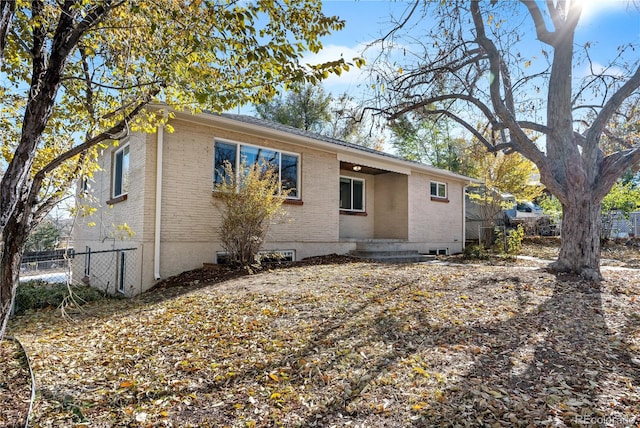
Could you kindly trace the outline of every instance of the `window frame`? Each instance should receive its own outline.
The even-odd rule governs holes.
[[[363,178],[359,178],[350,176],[340,175],[339,177],[340,181],[343,179],[347,179],[351,181],[350,188],[350,194],[351,198],[350,205],[351,208],[345,208],[339,207],[340,211],[348,212],[361,213],[366,212],[366,180]],[[362,183],[362,209],[353,209],[354,201],[353,182],[357,181]],[[341,196],[339,193],[339,201],[341,200]],[[341,189],[338,190],[341,192]]]
[[[126,186],[124,178],[125,174],[129,176],[130,172],[130,156],[131,152],[129,143],[123,144],[114,151],[112,157],[112,173],[111,198],[114,200],[126,197],[128,194],[129,183],[127,179]],[[117,188],[118,170],[119,168],[120,192],[116,192]],[[118,157],[121,152],[122,154],[120,167],[118,167]],[[126,166],[126,172],[124,166],[125,155],[127,159]],[[128,153],[124,153],[125,149]]]
[[[446,200],[448,197],[448,184],[444,182],[435,181],[431,180],[433,181],[430,181],[430,195],[432,199]],[[440,195],[439,192],[440,186],[443,186],[444,190],[444,195]],[[434,183],[436,187],[436,192],[434,195],[433,191],[433,187]]]
[[[288,200],[301,200],[301,154],[299,153],[283,150],[270,147],[223,139],[215,139],[213,149],[213,190],[216,191],[216,151],[216,146],[218,143],[236,146],[235,153],[235,158],[233,168],[236,173],[238,172],[242,155],[242,148],[244,147],[256,149],[263,149],[277,153],[278,161],[278,180],[280,184],[280,188],[282,191],[282,171],[283,155],[297,158],[296,165],[296,180],[295,195],[290,194],[285,198]]]

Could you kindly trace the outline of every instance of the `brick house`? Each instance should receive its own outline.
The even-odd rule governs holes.
[[[295,260],[317,255],[350,253],[364,243],[388,244],[424,253],[456,253],[463,250],[465,233],[464,190],[469,178],[388,154],[282,125],[246,116],[226,114],[193,114],[176,112],[170,123],[175,132],[158,129],[155,134],[133,133],[117,145],[105,148],[98,159],[102,170],[78,188],[81,195],[89,189],[98,211],[78,223],[73,236],[77,252],[115,251],[111,263],[98,272],[87,259],[76,261],[84,265],[84,281],[111,291],[133,295],[149,289],[157,280],[215,262],[222,250],[217,237],[219,215],[213,190],[216,170],[225,159],[236,165],[240,158],[252,159],[268,157],[279,169],[283,186],[294,189],[285,204],[291,222],[271,226],[265,249],[278,251]],[[125,223],[134,234],[130,236],[121,226]],[[134,250],[135,258],[126,258]]]

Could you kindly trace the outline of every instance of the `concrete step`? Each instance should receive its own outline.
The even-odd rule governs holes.
[[[386,263],[417,263],[426,262],[434,259],[436,257],[419,254],[412,256],[388,256],[378,257],[374,259],[379,262]]]
[[[356,250],[351,252],[351,255],[358,257],[366,258],[385,257],[393,257],[412,256],[419,255],[418,251],[412,250],[396,250],[398,251],[390,250],[383,250],[379,251],[367,250]]]
[[[352,256],[365,259],[373,260],[385,263],[414,263],[423,262],[434,259],[436,256],[432,256],[421,254],[416,250],[400,249],[395,250],[391,248],[386,248],[379,250],[373,250],[368,247],[368,250],[357,249],[349,253]]]
[[[355,251],[364,251],[368,252],[373,251],[402,251],[407,249],[407,243],[403,241],[391,240],[373,240],[369,241],[363,241],[357,242]]]

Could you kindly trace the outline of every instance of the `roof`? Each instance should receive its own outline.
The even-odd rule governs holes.
[[[326,142],[337,145],[351,148],[373,154],[384,156],[401,160],[408,160],[389,153],[377,150],[364,146],[351,143],[312,132],[275,122],[246,115],[223,113],[220,116],[239,121],[265,127],[272,129],[297,135],[304,137]]]
[[[442,169],[423,163],[411,160],[389,153],[333,138],[320,134],[312,132],[275,122],[247,115],[227,113],[217,113],[205,112],[198,116],[204,119],[203,115],[211,119],[220,118],[227,122],[232,122],[245,124],[253,128],[260,128],[291,136],[298,137],[307,141],[319,142],[325,146],[331,146],[335,149],[361,154],[380,159],[385,159],[394,164],[401,165],[402,169],[411,168],[420,170],[462,181],[471,182],[475,182],[475,179]]]

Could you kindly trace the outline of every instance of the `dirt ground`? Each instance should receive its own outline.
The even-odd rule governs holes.
[[[599,285],[553,276],[543,266],[557,254],[557,241],[548,238],[527,241],[522,258],[514,262],[497,259],[461,262],[459,257],[440,258],[428,264],[383,265],[335,255],[272,268],[253,275],[221,269],[198,269],[168,280],[137,299],[90,304],[70,322],[62,319],[56,309],[34,312],[12,320],[9,331],[24,344],[34,369],[38,393],[32,417],[33,426],[228,426],[232,427],[279,426],[637,426],[640,416],[640,248],[622,243],[603,248],[603,282]],[[0,347],[0,365],[11,368],[0,373],[0,426],[23,426],[31,387],[19,349],[9,343]]]

